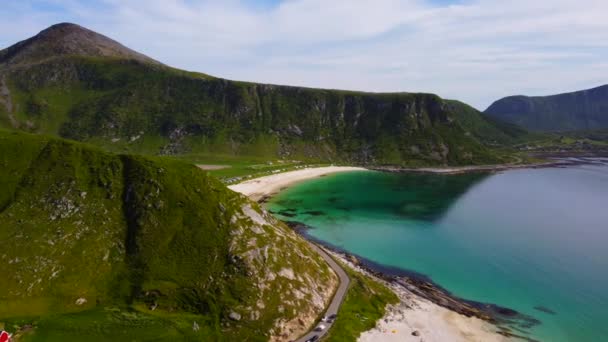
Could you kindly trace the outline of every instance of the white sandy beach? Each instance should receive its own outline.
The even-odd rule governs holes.
[[[410,294],[410,298],[400,296],[402,302],[388,308],[387,313],[377,324],[375,328],[362,334],[357,341],[364,342],[374,342],[378,341],[389,342],[410,342],[431,341],[442,342],[446,341],[455,342],[467,341],[482,342],[491,342],[506,341],[510,339],[498,334],[495,327],[488,323],[477,318],[470,318],[446,309],[428,301]],[[412,333],[417,332],[417,337]]]
[[[229,186],[231,190],[244,194],[256,201],[265,196],[271,195],[279,191],[283,188],[287,187],[301,181],[314,178],[333,173],[353,171],[361,171],[366,169],[358,167],[328,166],[330,167],[307,168],[299,170],[275,174],[245,181],[241,183]]]
[[[513,340],[497,333],[497,327],[476,317],[468,317],[435,304],[411,292],[399,285],[389,283],[372,275],[365,270],[355,265],[341,254],[324,249],[348,267],[357,272],[365,274],[384,284],[396,293],[400,300],[397,304],[388,306],[385,316],[376,322],[376,327],[363,333],[357,341],[362,342],[446,342],[496,342],[511,341]]]
[[[497,329],[494,325],[474,317],[468,317],[444,308],[416,295],[399,285],[389,283],[374,276],[351,262],[342,255],[325,249],[330,254],[355,271],[363,273],[383,283],[397,294],[400,299],[399,303],[389,306],[384,317],[377,322],[375,328],[363,333],[357,341],[364,342],[410,342],[433,342],[459,342],[463,341],[482,342],[489,342],[510,341],[511,339],[496,333]],[[365,170],[358,167],[344,167],[333,166],[329,167],[311,168],[265,176],[229,186],[232,190],[246,195],[255,200],[274,194],[280,190],[301,181],[332,173]]]

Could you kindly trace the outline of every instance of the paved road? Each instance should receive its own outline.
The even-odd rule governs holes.
[[[332,300],[325,313],[325,317],[333,314],[337,314],[348,288],[350,281],[350,279],[342,267],[323,250],[313,243],[309,242],[311,246],[329,265],[336,273],[340,279],[340,284]],[[304,342],[316,335],[321,339],[326,334],[333,324],[333,323],[320,322],[327,327],[322,331],[312,331],[297,339],[296,342]]]

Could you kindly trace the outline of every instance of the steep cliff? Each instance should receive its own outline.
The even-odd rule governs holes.
[[[400,93],[382,94],[269,85],[231,81],[169,68],[131,51],[97,46],[98,39],[91,38],[88,30],[81,34],[73,33],[83,28],[69,26],[69,32],[52,27],[35,37],[0,52],[0,77],[6,86],[4,102],[10,101],[11,106],[0,106],[0,125],[92,142],[114,150],[125,150],[157,154],[209,151],[236,154],[267,155],[289,158],[308,158],[318,160],[384,164],[471,164],[497,162],[497,158],[469,128],[480,122],[498,132],[503,129],[486,120],[472,108],[465,110],[431,94]],[[38,58],[37,47],[53,45],[44,59]],[[89,37],[75,45],[74,39],[64,39],[65,35]],[[46,42],[49,35],[56,37],[53,44]]]

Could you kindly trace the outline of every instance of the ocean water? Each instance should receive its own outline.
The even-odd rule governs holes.
[[[394,174],[369,171],[335,174],[301,183],[280,193],[268,203],[267,207],[283,220],[301,222],[313,228],[307,231],[310,236],[384,266],[422,274],[460,298],[508,307],[538,320],[538,324],[513,332],[544,341],[608,341],[608,162],[604,160],[592,165],[582,165],[560,168],[513,170],[496,174],[438,175]]]

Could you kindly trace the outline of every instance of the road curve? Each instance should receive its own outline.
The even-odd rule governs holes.
[[[275,191],[292,184],[293,182],[328,174],[336,172],[366,170],[361,168],[330,166],[331,167],[310,168],[257,178],[227,187],[233,190],[247,196],[256,201],[263,196],[271,195]],[[337,314],[350,284],[350,279],[342,267],[321,248],[308,240],[309,245],[323,258],[339,277],[340,284],[330,304],[326,309],[325,316]],[[309,332],[294,341],[296,342],[304,342],[316,335],[321,338],[327,334],[333,323],[321,322],[326,328],[322,331],[314,331],[320,325],[317,325]]]
[[[338,314],[339,309],[348,290],[350,279],[342,267],[330,256],[321,248],[309,241],[310,246],[314,250],[325,260],[338,276],[340,281],[340,284],[332,300],[325,313],[325,317],[334,314]],[[326,335],[334,323],[328,323],[322,322],[314,326],[313,330],[294,341],[297,342],[304,342],[316,335],[321,339],[325,335]],[[326,328],[322,331],[315,331],[319,324],[323,324]]]

